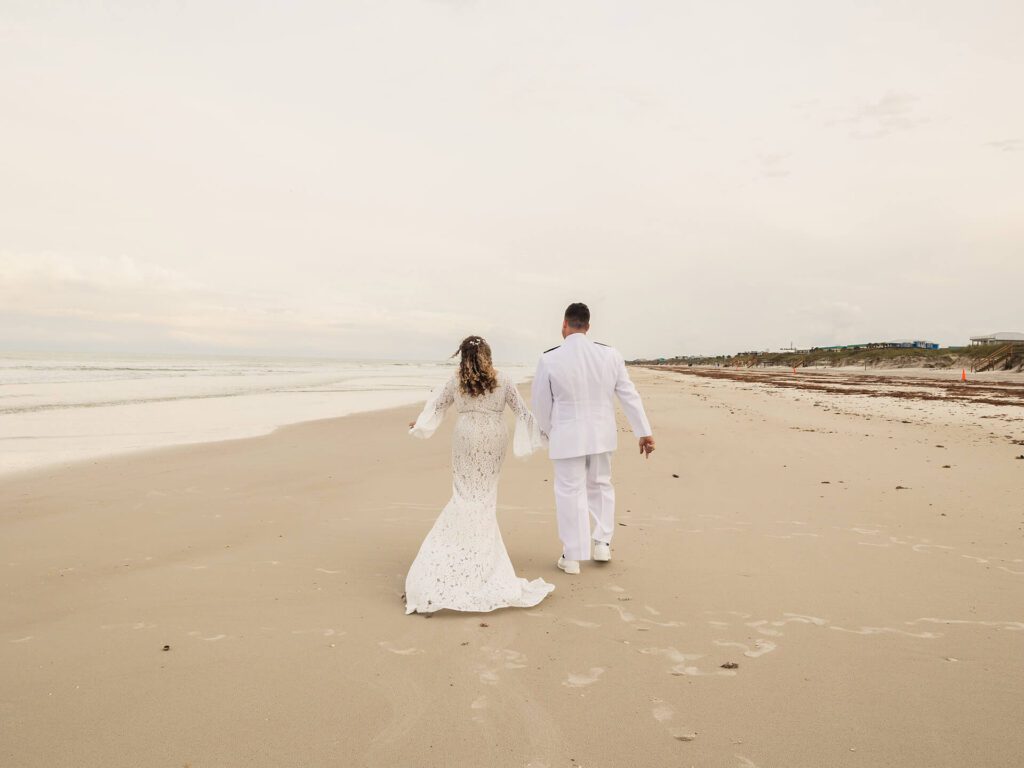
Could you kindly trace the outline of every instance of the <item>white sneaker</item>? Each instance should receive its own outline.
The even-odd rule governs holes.
[[[566,573],[572,575],[578,575],[580,572],[579,562],[574,560],[568,560],[563,555],[558,559],[557,566]]]
[[[608,562],[611,560],[610,545],[609,543],[601,542],[595,540],[593,543],[593,559],[598,562]]]

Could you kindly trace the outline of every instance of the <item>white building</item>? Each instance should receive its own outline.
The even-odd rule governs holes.
[[[1014,332],[1000,332],[992,334],[980,336],[975,336],[970,339],[972,345],[1007,344],[1024,344],[1024,333]]]

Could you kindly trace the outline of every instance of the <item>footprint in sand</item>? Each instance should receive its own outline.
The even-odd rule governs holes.
[[[912,551],[920,553],[921,552],[925,552],[929,548],[943,549],[950,550],[954,547],[943,545],[924,543],[920,543],[912,546]]]
[[[325,629],[292,630],[291,629],[291,634],[296,635],[303,634],[320,633],[322,636],[327,637],[340,636],[345,634],[345,632],[338,633],[337,631],[332,628],[327,628]]]
[[[738,611],[730,610],[706,610],[705,613],[712,614],[724,614],[729,615],[736,616],[742,619],[752,618],[752,614],[747,613]]]
[[[655,706],[652,709],[652,716],[660,723],[666,722],[670,720],[674,717],[674,711],[671,706],[667,705],[661,699],[654,699]]]
[[[670,721],[674,718],[675,714],[674,710],[661,699],[655,698],[651,700],[655,705],[652,709],[652,715],[657,722],[661,723],[666,723]],[[670,733],[674,739],[685,742],[694,741],[698,736],[697,732],[687,731],[671,730]]]
[[[620,606],[615,604],[589,604],[584,607],[591,608],[610,608],[614,610],[619,614],[619,618],[625,623],[641,622],[661,627],[678,627],[685,626],[685,622],[672,621],[664,622],[660,622],[650,619],[642,617],[638,617],[634,614],[625,610]]]
[[[217,641],[223,639],[228,636],[225,634],[219,634],[209,637],[203,637],[201,632],[197,631],[191,631],[187,633],[189,636],[196,637],[205,641]]]
[[[921,619],[906,622],[907,625],[913,625],[923,622],[952,625],[973,625],[997,628],[1010,631],[1024,631],[1024,622],[1014,621],[992,621],[970,620],[942,619],[934,618],[921,618]]]
[[[942,633],[933,633],[929,632],[915,633],[888,627],[861,627],[858,629],[849,629],[837,626],[831,626],[830,629],[843,632],[860,635],[893,634],[898,634],[915,638],[932,639],[941,637]]]
[[[769,622],[766,620],[760,620],[752,622],[747,622],[746,626],[751,627],[761,634],[768,636],[781,636],[784,634],[777,630],[766,627]]]
[[[502,663],[505,668],[510,669],[526,668],[527,664],[527,658],[523,653],[510,649],[497,649],[485,646],[481,650],[486,654],[494,661]]]
[[[769,622],[766,620],[760,620],[746,623],[746,626],[753,628],[761,634],[769,636],[781,636],[784,634],[777,630],[771,629],[764,625],[770,624],[773,627],[782,627],[789,623],[793,623],[812,624],[818,626],[825,626],[829,621],[813,616],[789,613],[783,613],[786,618]]]
[[[418,648],[412,647],[404,649],[395,648],[392,643],[385,641],[380,641],[378,645],[385,650],[398,655],[408,656],[421,654],[425,652]]]
[[[736,670],[716,670],[709,672],[695,667],[690,663],[706,655],[702,653],[683,653],[673,648],[641,648],[639,652],[651,654],[667,656],[673,665],[668,672],[676,676],[698,677],[710,675],[716,675],[722,677],[736,677]]]
[[[773,651],[777,649],[777,645],[770,641],[758,639],[754,641],[754,647],[752,648],[743,643],[715,640],[715,644],[722,647],[736,647],[742,649],[744,656],[751,658],[757,658]]]
[[[487,697],[485,695],[481,695],[474,700],[470,705],[471,710],[476,713],[471,719],[473,722],[482,723],[484,722],[484,718],[482,715],[482,711],[488,707]]]
[[[592,667],[587,674],[580,674],[570,673],[566,681],[563,681],[563,686],[575,688],[584,687],[591,685],[597,682],[604,672],[604,668]]]
[[[708,675],[735,676],[736,672],[732,670],[719,669],[714,671],[703,671],[689,663],[704,658],[704,654],[691,654],[683,653],[674,648],[648,648],[640,649],[639,653],[650,655],[664,655],[674,664],[668,671],[675,676],[704,676]]]
[[[630,612],[625,610],[620,606],[613,604],[587,604],[586,608],[602,608],[604,607],[612,609],[618,612],[620,618],[623,622],[628,623],[635,621],[636,617]]]
[[[499,664],[494,667],[478,665],[477,669],[480,682],[489,685],[495,685],[500,681],[499,673],[501,669],[521,669],[527,667],[527,657],[523,653],[510,649],[497,649],[485,646],[480,651],[488,657],[491,662]]]

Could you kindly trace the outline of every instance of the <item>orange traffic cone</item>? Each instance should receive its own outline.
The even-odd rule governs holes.
[[[962,369],[962,374],[961,381],[963,382],[967,382],[966,371],[965,369]]]

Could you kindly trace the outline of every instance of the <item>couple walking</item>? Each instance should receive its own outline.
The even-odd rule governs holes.
[[[517,417],[512,450],[518,457],[529,455],[547,442],[555,473],[554,487],[559,536],[563,547],[557,566],[570,575],[580,573],[579,561],[592,559],[606,562],[611,559],[610,547],[614,530],[614,490],[611,483],[611,455],[618,443],[613,400],[618,397],[645,457],[654,450],[654,439],[640,399],[618,351],[587,338],[591,313],[585,304],[573,303],[566,309],[562,329],[564,344],[546,351],[540,358],[532,385],[531,412],[508,376],[493,369],[490,347],[482,337],[470,336],[460,344],[460,370],[430,398],[409,431],[414,437],[429,438],[439,426],[447,409],[454,405],[459,415],[454,431],[452,450],[453,495],[422,544],[406,578],[406,613],[429,613],[442,609],[485,612],[505,607],[536,606],[555,587],[541,579],[517,578],[503,542],[496,518],[498,480],[508,441],[502,415],[507,405]]]

